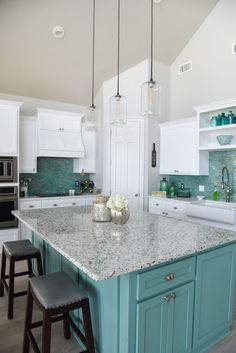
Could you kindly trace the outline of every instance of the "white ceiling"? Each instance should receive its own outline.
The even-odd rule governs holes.
[[[0,92],[9,93],[80,104],[88,104],[90,97],[91,63],[91,18],[92,0],[42,0],[38,1],[26,0],[0,0],[0,21],[1,25],[0,38],[1,47],[0,64]],[[219,0],[163,0],[159,5],[155,5],[155,57],[160,61],[168,65],[172,63],[214,7]],[[121,42],[121,69],[123,70],[133,66],[149,57],[150,39],[150,0],[121,0],[122,17]],[[96,62],[96,85],[98,89],[102,82],[116,75],[116,36],[117,32],[116,21],[117,0],[97,0]],[[65,30],[65,37],[60,40],[54,39],[51,33],[54,26],[63,26]]]

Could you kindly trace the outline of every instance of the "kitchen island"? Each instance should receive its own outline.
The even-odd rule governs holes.
[[[229,333],[232,320],[234,296],[235,292],[236,232],[157,216],[144,212],[133,213],[125,226],[118,226],[111,223],[92,223],[89,207],[71,207],[57,209],[41,209],[29,211],[14,211],[15,216],[32,230],[32,242],[41,249],[46,273],[62,270],[67,272],[77,283],[87,291],[90,299],[96,348],[97,353],[203,353]],[[81,322],[79,312],[74,312],[75,317]]]

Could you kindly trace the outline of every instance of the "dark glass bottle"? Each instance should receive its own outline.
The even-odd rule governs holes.
[[[151,154],[152,162],[152,167],[156,167],[156,154],[155,143],[153,143],[152,156]]]

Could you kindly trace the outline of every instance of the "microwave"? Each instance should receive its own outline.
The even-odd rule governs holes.
[[[17,157],[0,157],[0,183],[3,182],[9,182],[16,183],[17,181]]]

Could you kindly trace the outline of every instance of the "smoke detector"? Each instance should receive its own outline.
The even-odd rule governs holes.
[[[52,33],[54,38],[58,39],[62,39],[64,37],[65,33],[64,28],[59,26],[57,26],[53,28]]]

